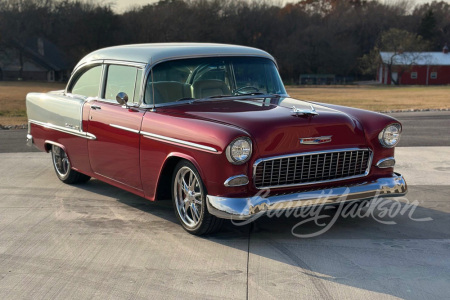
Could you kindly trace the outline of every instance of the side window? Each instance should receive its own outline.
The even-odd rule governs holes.
[[[134,67],[118,65],[110,65],[108,68],[106,84],[105,95],[105,99],[115,100],[118,93],[123,92],[128,95],[128,102],[130,103],[139,102],[138,96],[139,90],[138,91],[141,75],[142,77],[142,71]]]
[[[101,81],[102,66],[100,65],[91,68],[84,72],[76,81],[74,85],[72,85],[71,93],[88,97],[94,97],[98,96],[99,89]]]
[[[183,60],[178,61],[171,61],[159,64],[153,67],[147,80],[147,84],[145,92],[145,103],[151,103],[155,102],[157,104],[173,102],[185,98],[192,98],[192,92],[191,85],[186,83],[187,80],[191,72],[190,65]],[[155,99],[152,99],[154,95]]]

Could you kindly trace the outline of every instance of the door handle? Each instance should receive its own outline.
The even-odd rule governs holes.
[[[91,105],[91,108],[95,110],[100,110],[101,108],[101,106],[93,105]]]

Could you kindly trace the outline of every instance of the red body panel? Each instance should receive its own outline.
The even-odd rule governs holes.
[[[90,109],[89,116],[89,133],[94,134],[97,139],[88,141],[88,148],[90,163],[93,172],[138,190],[142,190],[142,184],[140,176],[139,150],[140,144],[140,136],[139,132],[143,115],[145,111],[136,109],[125,109],[121,105],[98,101],[92,101],[84,106],[94,106],[98,109]],[[119,126],[137,131],[132,132],[119,128],[110,125]]]
[[[176,156],[180,157],[182,152],[185,158],[187,158],[196,165],[201,176],[209,193],[217,195],[223,193],[223,182],[230,176],[247,173],[247,165],[236,166],[229,163],[223,151],[226,147],[234,138],[246,135],[246,132],[236,127],[192,117],[182,113],[180,109],[157,109],[157,112],[149,112],[145,114],[142,124],[142,131],[178,139],[203,145],[212,147],[216,149],[217,153],[192,148],[190,147],[141,136],[141,171],[145,194],[147,198],[153,199],[156,191],[156,185],[158,181],[160,172],[167,158]],[[228,188],[227,192],[232,193],[246,191],[241,187],[232,189]]]

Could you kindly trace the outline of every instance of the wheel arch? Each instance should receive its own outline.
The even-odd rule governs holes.
[[[45,140],[44,145],[45,150],[47,153],[50,152],[53,145],[57,146],[63,149],[66,154],[68,153],[66,147],[63,145],[59,143],[53,141],[47,140]]]
[[[205,182],[203,174],[201,169],[199,165],[193,157],[183,153],[175,152],[169,154],[166,158],[160,172],[158,177],[158,181],[156,187],[155,200],[166,199],[171,199],[171,190],[163,187],[170,187],[172,178],[173,172],[176,166],[180,161],[184,160],[188,161],[194,165],[201,178],[201,179],[205,185]]]
[[[54,145],[63,149],[67,156],[69,160],[69,162],[71,166],[72,169],[73,167],[73,166],[71,158],[67,149],[64,145],[53,141],[47,140],[45,140],[44,145],[45,151],[50,154],[52,146]]]

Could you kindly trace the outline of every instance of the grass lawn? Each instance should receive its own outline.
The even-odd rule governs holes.
[[[337,86],[315,87],[307,87],[287,86],[287,90],[291,97],[299,99],[322,102],[355,107],[377,111],[381,111],[411,109],[427,109],[450,108],[450,86],[428,87],[410,87],[374,86]],[[17,125],[26,124],[27,120],[26,114],[25,101],[26,94],[30,92],[43,92],[64,89],[66,84],[57,83],[37,82],[14,82],[0,81],[0,125]]]
[[[420,86],[416,87],[408,86],[403,87],[385,86],[346,86],[342,87],[338,86],[320,87],[306,87],[287,86],[287,92],[293,98],[334,104],[355,107],[375,111],[403,110],[412,109],[439,109],[450,108],[450,86],[442,86],[430,87]]]
[[[0,125],[21,125],[27,123],[25,100],[27,93],[32,92],[45,92],[55,90],[60,90],[65,88],[65,84],[58,83],[38,82],[26,82],[16,81],[12,82],[4,81],[0,81]]]

